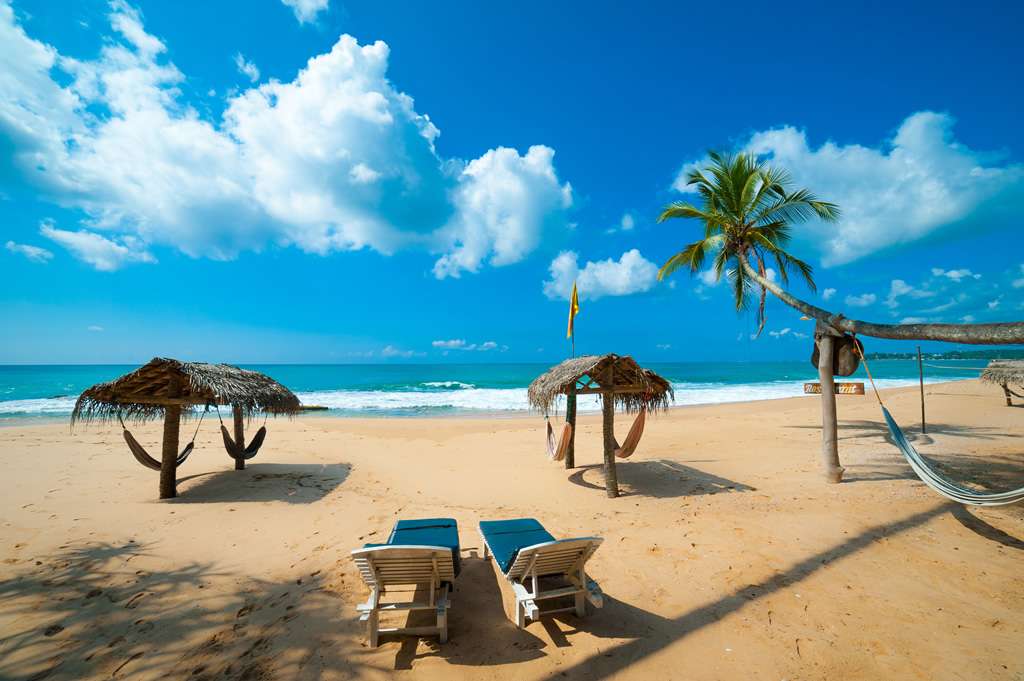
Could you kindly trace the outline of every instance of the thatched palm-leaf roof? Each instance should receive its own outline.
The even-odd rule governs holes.
[[[1024,360],[991,360],[981,375],[981,380],[1001,386],[1012,385],[1016,385],[1024,387]]]
[[[551,413],[559,396],[568,394],[571,389],[582,392],[597,390],[612,390],[614,403],[628,412],[635,412],[643,408],[653,411],[667,408],[674,397],[671,383],[651,370],[642,367],[630,357],[607,354],[584,356],[567,360],[553,367],[533,381],[528,388],[528,398],[531,406],[545,414]],[[614,375],[611,385],[604,385],[609,367]]]
[[[271,378],[259,372],[237,368],[231,365],[187,362],[166,358],[154,358],[149,363],[115,380],[90,387],[79,396],[72,414],[72,424],[79,420],[112,419],[119,416],[136,420],[146,420],[162,416],[167,405],[176,404],[185,409],[212,404],[238,406],[247,416],[257,412],[292,413],[299,411],[299,400],[290,390]]]

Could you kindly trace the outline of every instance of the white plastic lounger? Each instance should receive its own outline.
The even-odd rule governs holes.
[[[515,599],[515,622],[518,627],[525,627],[527,619],[535,621],[542,615],[572,611],[578,616],[586,615],[585,603],[589,601],[594,608],[603,607],[603,595],[598,584],[587,576],[584,566],[602,542],[602,538],[590,537],[556,540],[533,518],[499,521],[480,521],[480,527],[485,559],[491,554],[510,586]],[[569,607],[540,610],[538,603],[543,600],[572,597],[575,603]],[[541,590],[541,578],[561,577],[564,585]]]
[[[351,552],[363,579],[372,591],[366,603],[356,607],[362,614],[359,620],[367,622],[370,647],[377,647],[380,633],[423,635],[438,635],[441,643],[446,643],[448,633],[447,618],[450,588],[459,570],[459,543],[457,525],[454,519],[440,518],[436,519],[398,520],[387,543],[382,545],[369,545]],[[380,612],[421,611],[436,610],[436,627],[379,628]],[[381,603],[381,598],[389,587],[412,586],[417,592],[427,591],[427,600],[391,603]]]

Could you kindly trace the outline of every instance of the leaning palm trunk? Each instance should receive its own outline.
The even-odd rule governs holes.
[[[846,318],[840,314],[835,314],[794,297],[759,273],[742,255],[738,255],[739,261],[745,272],[752,280],[788,305],[838,331],[880,338],[900,340],[930,340],[983,345],[1019,344],[1024,343],[1024,322],[1015,322],[980,324],[881,324]]]

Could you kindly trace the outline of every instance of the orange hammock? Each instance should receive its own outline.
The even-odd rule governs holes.
[[[639,443],[643,433],[645,424],[646,409],[641,409],[630,429],[625,440],[622,445],[617,447],[615,451],[616,456],[620,458],[627,458],[634,453]]]
[[[549,420],[547,423],[547,447],[549,460],[558,461],[562,461],[566,455],[572,435],[572,426],[567,421],[563,427],[561,435],[556,444],[554,431]]]

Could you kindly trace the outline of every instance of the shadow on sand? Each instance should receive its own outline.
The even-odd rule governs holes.
[[[297,504],[313,503],[320,500],[344,482],[351,470],[351,465],[342,463],[336,464],[294,464],[254,463],[239,471],[231,469],[185,476],[179,479],[178,490],[179,495],[172,503],[260,502],[279,501]]]
[[[617,461],[617,473],[621,496],[646,496],[658,498],[670,498],[688,496],[710,495],[720,493],[753,491],[753,487],[699,470],[671,460],[658,459],[641,461]],[[603,466],[599,464],[578,467],[569,477],[569,481],[579,486],[604,492]]]

